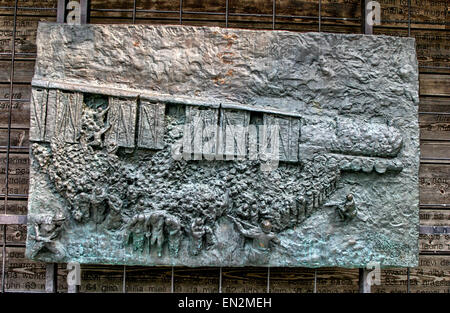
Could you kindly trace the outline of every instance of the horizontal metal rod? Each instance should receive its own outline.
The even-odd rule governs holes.
[[[450,234],[450,226],[428,226],[420,225],[419,228],[419,233],[422,234]]]
[[[25,215],[14,215],[0,214],[0,225],[8,225],[12,224],[16,225],[17,224],[26,224],[27,222],[27,216]]]

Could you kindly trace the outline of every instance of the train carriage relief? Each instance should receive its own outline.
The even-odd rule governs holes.
[[[309,267],[332,266],[360,268],[377,261],[381,266],[413,267],[417,265],[419,134],[417,119],[418,73],[414,38],[319,33],[297,33],[181,26],[117,25],[74,25],[39,23],[37,37],[37,47],[58,46],[58,50],[38,49],[31,102],[31,158],[27,256],[39,261],[138,265],[203,266],[288,266]],[[114,37],[141,43],[117,45]],[[368,59],[378,52],[382,55],[375,67]],[[63,67],[58,53],[67,56]],[[224,66],[224,52],[231,57]]]
[[[137,108],[137,101],[134,97],[130,99],[109,96],[108,121],[110,128],[105,135],[105,140],[107,145],[128,148],[134,148],[135,144],[135,140]]]

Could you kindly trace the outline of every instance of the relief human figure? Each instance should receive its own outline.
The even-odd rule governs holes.
[[[203,238],[206,233],[206,228],[205,230],[204,222],[202,218],[195,218],[191,225],[191,236],[192,234],[191,249],[193,255],[198,255],[201,250],[203,246]]]
[[[165,220],[165,224],[168,235],[168,244],[169,254],[173,257],[177,257],[178,255],[180,245],[181,237],[181,227],[180,222],[177,217],[172,216],[168,216]]]
[[[128,224],[126,228],[127,233],[125,241],[126,245],[132,245],[134,251],[138,251],[142,253],[144,250],[145,244],[145,240],[148,234],[145,225],[146,221],[146,217],[143,213],[133,216],[131,220]]]
[[[108,196],[107,202],[110,210],[108,215],[105,220],[106,228],[109,230],[117,229],[121,226],[122,222],[121,209],[122,211],[123,202],[119,197],[113,194],[112,194]]]
[[[275,233],[272,232],[272,223],[268,220],[263,220],[258,228],[252,225],[245,225],[249,226],[249,229],[245,229],[240,221],[239,221],[233,217],[231,217],[236,226],[238,230],[243,236],[252,239],[252,244],[249,253],[249,260],[255,263],[261,264],[265,264],[269,261],[270,253],[270,249],[273,244],[279,244],[280,242]]]
[[[306,201],[303,196],[298,196],[295,200],[295,205],[292,207],[293,211],[292,215],[293,213],[292,223],[294,223],[294,225],[298,225],[301,222],[307,217],[308,211],[307,213],[307,208]]]
[[[81,121],[80,141],[86,144],[93,146],[102,146],[102,140],[101,136],[112,126],[108,125],[104,126],[104,117],[109,110],[109,107],[105,109],[99,108],[96,110],[88,108],[84,111],[82,116]]]
[[[74,209],[72,213],[72,215],[75,221],[79,223],[83,222],[84,220],[89,218],[90,216],[89,208],[90,206],[90,198],[88,194],[84,192],[81,192],[74,197],[72,202],[73,204]]]
[[[357,214],[357,210],[353,195],[351,193],[346,196],[346,200],[343,204],[338,206],[337,211],[341,220],[345,221],[348,220],[352,220]]]
[[[34,238],[35,242],[31,254],[31,258],[35,258],[37,254],[41,252],[46,249],[55,255],[55,259],[61,259],[66,255],[64,248],[60,242],[54,240],[60,237],[65,219],[62,215],[50,216],[47,215],[43,216],[41,215],[36,218],[34,224]]]
[[[335,208],[338,216],[341,221],[347,221],[351,220],[355,217],[357,216],[357,209],[353,194],[349,193],[348,195],[347,193],[346,199],[344,202],[332,203],[328,203],[323,206],[328,207]]]
[[[94,193],[90,196],[91,210],[92,214],[91,215],[95,223],[98,224],[102,223],[105,220],[107,211],[107,206],[106,201],[108,198],[108,196],[105,188],[97,187],[94,189]]]
[[[162,257],[162,251],[164,240],[164,228],[165,216],[164,212],[160,211],[153,211],[150,215],[145,224],[146,228],[151,227],[151,236],[149,245],[150,247],[156,244],[158,257]]]

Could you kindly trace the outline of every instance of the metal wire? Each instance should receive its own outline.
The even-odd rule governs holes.
[[[4,293],[5,291],[5,279],[6,261],[6,229],[7,225],[2,225],[3,227],[3,236],[2,255],[2,269],[1,288],[1,292]]]
[[[226,0],[226,7],[225,18],[226,28],[228,28],[228,24],[229,12],[229,0]]]

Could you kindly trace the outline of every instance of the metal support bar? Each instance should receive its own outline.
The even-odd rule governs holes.
[[[1,224],[6,225],[11,225],[9,224],[20,225],[27,224],[27,216],[25,215],[11,215],[1,214],[0,217],[0,226]]]
[[[48,293],[56,293],[57,291],[57,264],[55,263],[47,263],[46,266],[46,275],[45,292]]]
[[[410,293],[410,269],[408,266],[407,271],[407,293]]]
[[[6,266],[6,225],[2,225],[3,236],[2,255],[2,267],[1,286],[1,292],[4,293],[5,291],[5,278],[6,272],[5,274]]]
[[[80,24],[85,24],[89,23],[90,17],[90,0],[80,0]]]
[[[315,269],[314,272],[314,288],[313,292],[316,293],[317,293],[317,269]]]
[[[57,23],[64,23],[65,21],[66,2],[65,0],[64,0],[58,0],[57,7]]]
[[[268,267],[267,270],[267,288],[266,292],[269,293],[270,293],[270,267]]]
[[[225,18],[225,22],[226,24],[225,23],[226,28],[228,28],[228,24],[229,10],[229,0],[226,0],[226,7]]]
[[[367,16],[368,12],[369,14],[369,9],[367,8],[367,4],[371,1],[369,0],[361,0],[361,21],[362,33],[365,34],[372,35],[373,33],[373,25],[371,25],[368,23]]]
[[[123,279],[122,292],[125,293],[126,293],[126,265],[124,265],[123,268]]]
[[[360,268],[359,271],[359,292],[362,293],[371,293],[371,287],[368,282],[368,276],[370,273],[370,271],[366,269]]]
[[[174,268],[172,265],[171,276],[171,293],[174,293]]]
[[[219,270],[219,293],[222,293],[222,267],[220,267]]]
[[[450,226],[426,226],[420,225],[419,228],[419,233],[422,234],[450,234]]]

